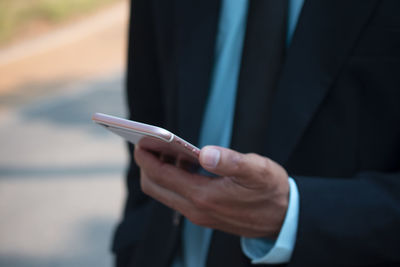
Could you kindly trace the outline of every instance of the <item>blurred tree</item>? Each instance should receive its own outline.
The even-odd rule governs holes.
[[[42,29],[65,21],[69,19],[84,15],[98,8],[110,3],[116,2],[121,0],[11,0],[0,0],[0,45],[9,41],[15,37],[15,36],[22,35],[27,32],[34,31],[36,27]]]

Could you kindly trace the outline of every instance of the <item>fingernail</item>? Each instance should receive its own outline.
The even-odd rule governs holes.
[[[207,167],[211,168],[215,168],[217,165],[220,159],[220,152],[218,149],[212,148],[205,148],[203,154],[202,160],[204,165]]]

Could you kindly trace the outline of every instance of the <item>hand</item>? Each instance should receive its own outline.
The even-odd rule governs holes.
[[[142,148],[139,143],[135,148],[134,158],[141,169],[141,185],[143,192],[173,209],[178,211],[195,224],[220,230],[245,237],[265,237],[276,238],[283,223],[288,205],[289,193],[288,175],[280,165],[265,157],[255,154],[242,154],[232,150],[215,146],[205,146],[200,153],[200,163],[203,168],[221,177],[213,178],[188,172],[181,168],[164,162],[150,152]]]

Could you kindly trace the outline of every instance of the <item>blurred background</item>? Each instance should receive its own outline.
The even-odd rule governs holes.
[[[92,123],[91,116],[95,111],[120,116],[126,115],[123,90],[125,66],[127,27],[129,1],[122,0],[0,0],[0,266],[22,267],[27,266],[110,266],[112,262],[110,246],[113,231],[121,213],[125,193],[123,179],[127,158],[123,140]]]

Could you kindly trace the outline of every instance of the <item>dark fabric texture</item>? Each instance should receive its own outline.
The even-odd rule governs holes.
[[[276,90],[280,72],[283,64],[286,44],[288,1],[286,0],[277,1],[273,0],[257,0],[249,2],[248,16],[238,85],[234,121],[231,144],[232,148],[243,153],[253,152],[263,154],[265,143],[264,141],[267,131],[269,113],[271,109],[271,104]]]
[[[288,267],[311,266],[400,266],[400,260],[400,69],[400,1],[394,0],[306,0],[290,46],[285,53],[285,58],[271,101],[269,110],[262,109],[257,117],[248,118],[235,114],[234,133],[242,133],[237,139],[251,137],[252,133],[242,129],[244,120],[252,120],[264,124],[267,120],[265,136],[261,136],[259,153],[281,163],[296,181],[300,196],[300,215],[294,251]],[[196,144],[210,83],[220,5],[220,1],[210,0],[194,1],[172,0],[134,0],[132,5],[127,78],[127,101],[132,119],[164,127]],[[114,237],[113,250],[119,259],[128,259],[125,266],[169,266],[178,246],[180,226],[173,223],[173,211],[143,194],[140,188],[139,171],[132,158],[126,181],[128,192],[124,215]],[[243,96],[238,98],[238,106],[251,106],[253,98],[246,96],[247,89],[244,85]],[[247,148],[239,146],[235,149],[246,152]]]
[[[232,149],[245,153],[249,152],[258,153],[263,153],[263,138],[266,134],[268,115],[273,95],[275,91],[279,73],[283,63],[286,37],[288,2],[284,0],[279,1],[271,0],[252,0],[249,4],[248,15],[242,55],[241,67],[239,77],[237,97],[231,145]],[[248,266],[250,261],[241,253],[240,238],[220,231],[214,231],[212,238],[207,263],[207,267],[229,266],[233,267]]]
[[[212,238],[212,242],[210,244],[208,256],[206,264],[207,267],[232,266],[232,267],[239,266],[249,266],[250,260],[241,252],[240,239],[238,236],[227,234],[218,230],[214,230]]]

